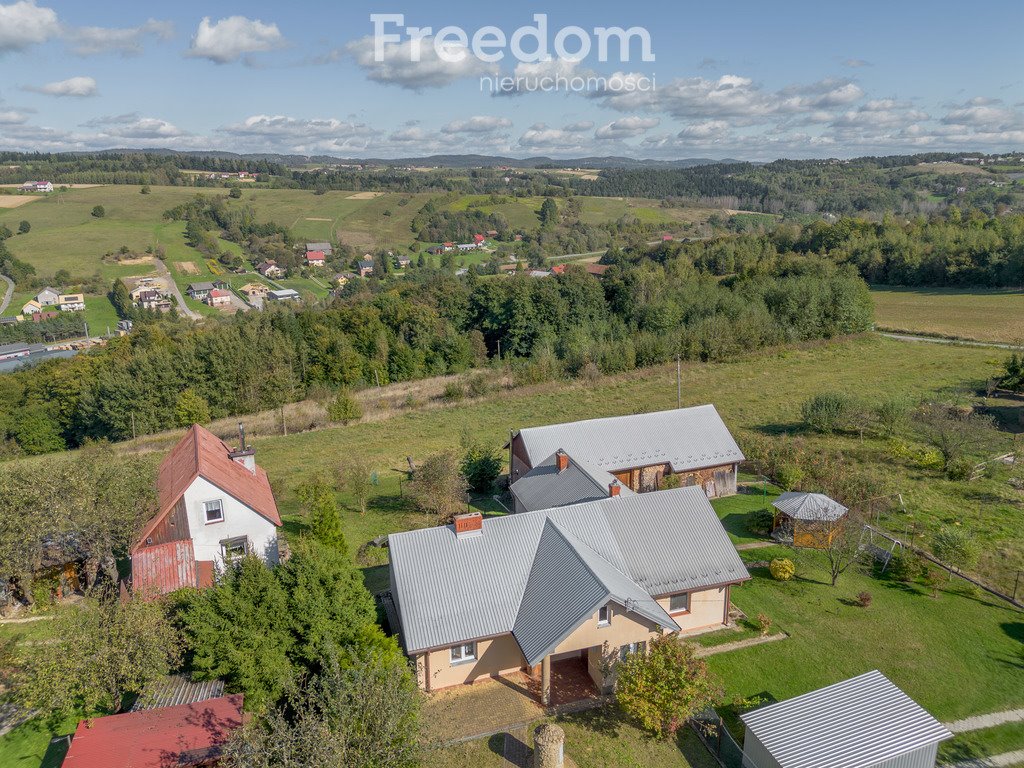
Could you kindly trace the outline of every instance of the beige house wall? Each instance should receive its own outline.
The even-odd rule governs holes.
[[[525,668],[526,662],[514,638],[510,634],[476,642],[476,662],[451,663],[450,648],[445,648],[417,655],[417,677],[421,688],[433,690],[450,686],[473,682],[478,679],[507,673]]]
[[[659,598],[657,602],[668,612],[680,627],[682,633],[710,627],[719,624],[724,624],[726,616],[726,607],[727,591],[725,587],[691,592],[689,602],[689,612],[673,614],[669,611],[670,597]]]
[[[598,626],[598,614],[596,613],[578,627],[553,650],[554,654],[608,644],[610,649],[616,649],[629,643],[650,641],[652,635],[659,632],[655,624],[639,617],[627,615],[624,608],[612,602],[610,624],[606,626]]]

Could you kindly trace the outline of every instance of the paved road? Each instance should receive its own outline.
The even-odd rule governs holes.
[[[170,273],[165,262],[161,259],[155,259],[156,272],[165,278],[169,290],[176,300],[180,312],[184,315],[194,320],[199,320],[202,316],[188,307],[180,290]]]
[[[5,294],[2,301],[0,301],[0,316],[6,310],[11,300],[14,288],[14,283],[7,277],[1,274],[0,275],[0,281],[3,281],[6,285]]]
[[[952,344],[979,347],[1006,349],[1020,349],[1021,347],[1012,344],[989,342],[983,342],[949,339],[934,337],[892,333],[878,331],[879,335],[892,339],[909,342],[925,342],[943,344]]]

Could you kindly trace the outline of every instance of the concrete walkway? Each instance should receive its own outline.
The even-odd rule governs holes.
[[[704,657],[755,646],[766,643],[787,639],[789,635],[783,632],[779,632],[775,634],[762,637],[760,636],[713,646],[702,646],[697,649],[695,653],[696,657]]]
[[[961,733],[993,727],[1006,723],[1024,721],[1024,709],[1015,709],[970,717],[943,724],[953,733]]]
[[[1021,764],[1024,764],[1024,750],[1017,750],[1015,751],[1001,754],[995,756],[970,760],[949,764],[944,764],[941,768],[1007,768]]]
[[[763,548],[779,546],[778,542],[773,542],[760,541],[756,542],[751,542],[735,545],[735,550],[740,551],[753,550]]]

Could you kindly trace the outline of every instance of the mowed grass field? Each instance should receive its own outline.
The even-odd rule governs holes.
[[[880,329],[885,330],[936,335],[988,342],[1024,343],[1024,290],[964,290],[927,288],[917,289],[886,287],[873,287],[871,293],[874,300],[876,325]]]

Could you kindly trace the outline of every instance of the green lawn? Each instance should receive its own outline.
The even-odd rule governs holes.
[[[714,768],[718,765],[689,727],[682,730],[677,740],[664,740],[653,738],[622,719],[613,706],[552,719],[565,731],[565,755],[573,760],[579,768]],[[457,745],[429,753],[423,763],[424,768],[506,768],[510,765],[503,757],[504,733],[490,738]],[[541,721],[529,726],[526,742],[528,746],[533,747],[533,730]]]
[[[960,734],[940,746],[939,759],[944,762],[953,762],[971,760],[1024,749],[1024,723],[1017,722]]]
[[[789,633],[789,639],[708,657],[709,666],[725,682],[727,702],[735,696],[782,700],[873,669],[879,670],[943,722],[968,716],[1024,706],[1024,660],[1020,655],[1024,638],[1024,614],[1005,603],[973,591],[960,581],[944,582],[936,600],[922,584],[901,584],[870,572],[851,569],[841,576],[836,588],[830,587],[821,552],[777,547],[742,552],[747,563],[789,556],[797,565],[797,577],[791,582],[775,582],[764,567],[751,568],[753,580],[732,591],[732,601],[750,617],[764,612]],[[855,598],[863,590],[873,597],[870,607],[860,607]]]
[[[745,517],[746,513],[767,507],[782,492],[775,485],[763,484],[740,486],[740,492],[733,496],[712,500],[712,505],[734,544],[744,544],[760,541],[764,538],[753,534],[746,528]]]
[[[872,289],[877,327],[882,329],[994,342],[1024,343],[1024,290],[964,290],[931,288],[915,289],[877,286]]]

